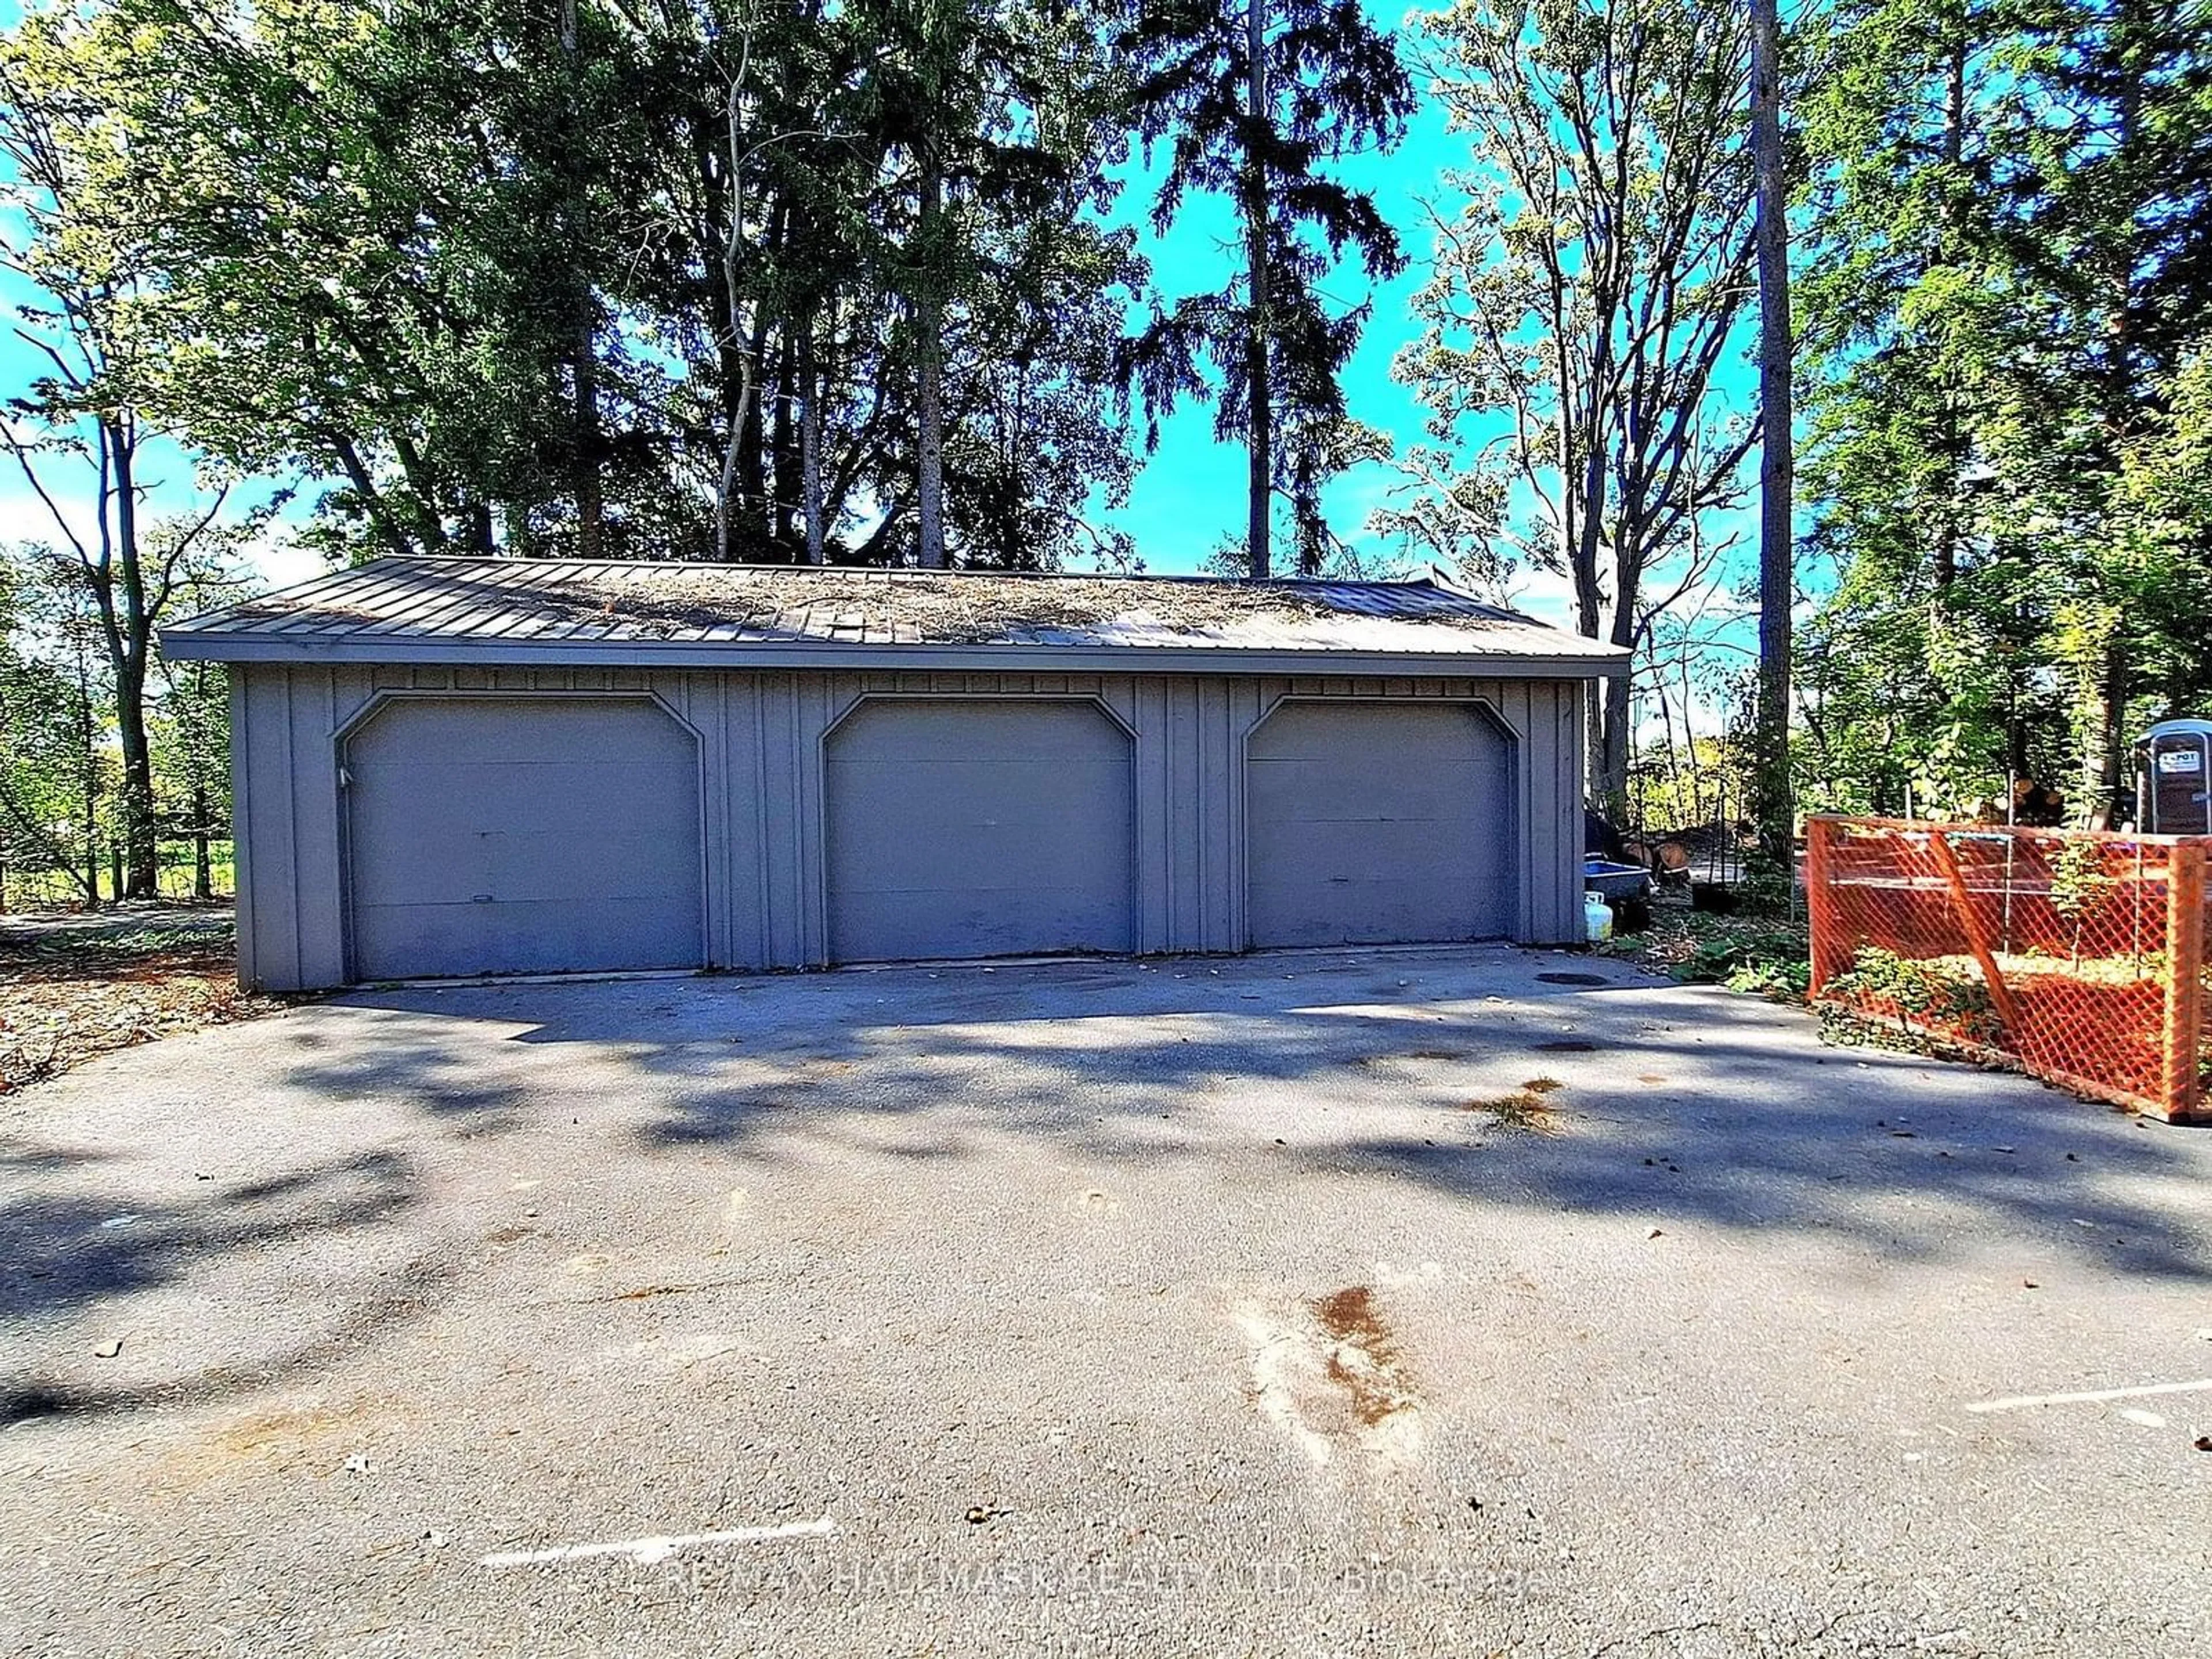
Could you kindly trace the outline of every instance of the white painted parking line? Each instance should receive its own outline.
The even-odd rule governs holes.
[[[836,1522],[826,1515],[815,1520],[767,1527],[571,1545],[536,1551],[496,1553],[480,1559],[479,1565],[493,1569],[557,1564],[603,1557],[626,1556],[641,1565],[653,1565],[670,1559],[683,1550],[705,1546],[768,1542],[796,1538],[830,1535],[837,1531]]]
[[[2038,1395],[2010,1396],[1986,1401],[1969,1403],[1964,1408],[1972,1413],[1990,1413],[2055,1405],[2107,1402],[2114,1401],[2212,1389],[2212,1377],[2191,1381],[2164,1383],[2129,1388]]]

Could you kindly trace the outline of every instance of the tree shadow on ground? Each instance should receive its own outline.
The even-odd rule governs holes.
[[[1823,1048],[1802,1011],[1649,979],[1618,965],[1535,953],[1462,951],[856,971],[798,976],[416,990],[349,998],[391,1022],[374,1053],[332,1058],[295,1074],[305,1087],[414,1086],[434,1114],[497,1076],[502,1125],[529,1121],[528,1100],[574,1064],[601,1066],[633,1117],[641,1152],[715,1146],[771,1165],[798,1146],[846,1143],[902,1157],[952,1158],[1006,1134],[1048,1137],[1092,1157],[1138,1161],[1241,1153],[1255,1098],[1291,1115],[1286,1154],[1332,1170],[1401,1176],[1470,1204],[1708,1223],[1733,1231],[1850,1237],[1892,1258],[1940,1260],[1978,1241],[2033,1239],[2115,1271],[2191,1281],[2212,1278],[2212,1238],[2162,1183],[2212,1177],[2212,1137],[2134,1121],[2024,1080],[1908,1056]],[[1493,1107],[1540,1080],[1551,1134],[1517,1130]],[[1596,970],[1598,987],[1543,983],[1537,974]],[[504,1042],[485,1042],[485,1020],[513,1025]]]
[[[240,1292],[274,1305],[289,1291],[283,1276],[293,1255],[310,1245],[354,1247],[398,1220],[420,1200],[417,1171],[406,1156],[386,1150],[337,1158],[264,1179],[208,1185],[187,1200],[119,1209],[116,1202],[47,1181],[15,1192],[0,1212],[0,1254],[11,1266],[0,1282],[0,1321],[17,1334],[0,1363],[0,1425],[51,1413],[87,1413],[205,1399],[320,1366],[391,1323],[414,1316],[443,1274],[436,1263],[416,1260],[395,1271],[366,1264],[350,1284],[311,1276],[317,1297],[311,1319],[286,1318],[254,1323],[268,1340],[201,1356],[201,1363],[146,1376],[119,1352],[85,1364],[92,1340],[33,1344],[29,1333],[58,1334],[74,1316],[151,1293],[205,1297],[210,1275],[243,1274]],[[80,1162],[15,1156],[15,1169],[52,1176]]]

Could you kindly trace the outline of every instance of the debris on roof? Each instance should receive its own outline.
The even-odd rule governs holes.
[[[391,558],[303,583],[166,629],[199,654],[222,655],[221,638],[296,642],[447,641],[521,647],[605,641],[889,647],[1228,647],[1284,652],[1395,652],[1609,658],[1620,653],[1428,578],[1405,581],[1247,580],[1185,576],[1120,576],[479,558]]]

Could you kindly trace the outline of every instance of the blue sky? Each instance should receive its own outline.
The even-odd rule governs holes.
[[[1425,280],[1430,240],[1419,198],[1441,195],[1441,173],[1468,163],[1467,140],[1446,133],[1441,111],[1425,106],[1401,146],[1387,156],[1358,155],[1332,169],[1344,181],[1372,192],[1412,263],[1398,278],[1376,288],[1356,266],[1346,267],[1326,287],[1329,296],[1350,306],[1372,295],[1374,312],[1343,380],[1352,415],[1391,434],[1401,452],[1422,438],[1422,413],[1411,392],[1391,378],[1392,361],[1419,331],[1410,319],[1409,299]],[[1242,538],[1246,521],[1245,451],[1215,441],[1211,407],[1188,406],[1163,426],[1159,449],[1146,463],[1126,510],[1108,515],[1133,536],[1150,568],[1166,571],[1194,570],[1226,536]],[[1218,288],[1239,254],[1224,245],[1236,234],[1231,208],[1219,199],[1192,199],[1166,239],[1149,233],[1150,173],[1135,167],[1116,217],[1139,227],[1155,285],[1166,300]],[[1361,528],[1395,478],[1387,467],[1358,467],[1331,485],[1325,500],[1333,529],[1364,547],[1377,545]]]
[[[1424,199],[1448,216],[1462,199],[1444,184],[1445,173],[1474,170],[1470,136],[1449,131],[1440,106],[1425,100],[1402,143],[1389,155],[1354,156],[1334,169],[1339,178],[1372,193],[1383,216],[1398,229],[1409,268],[1389,283],[1371,288],[1358,268],[1343,269],[1326,288],[1330,296],[1352,304],[1371,295],[1374,311],[1343,381],[1350,414],[1390,434],[1400,453],[1429,439],[1418,399],[1390,374],[1395,358],[1420,331],[1409,310],[1412,295],[1427,279],[1432,239]],[[1126,509],[1106,515],[1130,533],[1150,568],[1164,571],[1195,570],[1226,536],[1242,538],[1246,519],[1244,449],[1214,440],[1211,407],[1182,408],[1163,428],[1160,447],[1144,466]],[[1142,229],[1156,287],[1167,297],[1218,288],[1236,254],[1220,245],[1234,233],[1230,207],[1218,200],[1190,204],[1166,239],[1151,236],[1142,180],[1133,180],[1115,216]],[[1328,490],[1324,502],[1333,530],[1364,550],[1391,556],[1399,550],[1364,532],[1365,520],[1400,477],[1390,467],[1369,464],[1348,472]],[[1516,603],[1549,621],[1569,625],[1570,592],[1564,579],[1522,567],[1508,582]],[[1715,392],[1735,408],[1749,406],[1756,382],[1748,357],[1732,355],[1716,373]],[[1714,515],[1711,533],[1747,532],[1753,524],[1748,510]],[[1731,579],[1739,574],[1751,555],[1746,550],[1732,562]],[[1741,325],[1747,343],[1753,319],[1747,315]]]
[[[1406,273],[1373,292],[1373,314],[1344,380],[1352,414],[1391,435],[1401,451],[1423,438],[1421,412],[1411,392],[1391,378],[1390,363],[1416,331],[1407,301],[1423,280],[1430,240],[1419,198],[1443,193],[1441,174],[1469,163],[1467,139],[1447,132],[1440,110],[1425,106],[1401,146],[1389,155],[1354,157],[1339,168],[1341,178],[1373,192],[1384,216],[1398,228],[1411,263]],[[1209,406],[1187,404],[1163,426],[1158,449],[1146,461],[1127,505],[1106,515],[1131,535],[1149,569],[1165,572],[1196,570],[1226,536],[1241,534],[1245,515],[1243,449],[1215,441]],[[1234,253],[1221,245],[1234,234],[1228,204],[1201,198],[1190,202],[1169,237],[1150,235],[1145,168],[1134,164],[1116,217],[1139,227],[1158,290],[1169,297],[1218,288]],[[1364,548],[1382,548],[1364,532],[1364,520],[1397,479],[1390,469],[1369,465],[1346,474],[1332,484],[1325,501],[1333,527]],[[49,535],[41,509],[11,470],[0,473],[0,539]],[[1556,621],[1566,616],[1564,584],[1540,573],[1522,572],[1513,583],[1517,599],[1530,610]],[[31,349],[11,336],[0,338],[0,395],[21,392],[40,366]],[[263,560],[269,579],[289,581],[314,573],[314,559],[284,545],[274,538]],[[1330,296],[1350,305],[1369,296],[1369,286],[1357,268],[1348,268],[1327,284]],[[161,456],[158,471],[176,489],[191,479],[190,458],[172,451]],[[16,0],[0,0],[0,26],[13,21]],[[1725,389],[1740,396],[1746,377],[1737,370]],[[20,297],[0,286],[0,299]]]

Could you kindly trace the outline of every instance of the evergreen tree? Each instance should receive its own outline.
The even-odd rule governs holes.
[[[1327,165],[1361,150],[1395,144],[1415,102],[1393,39],[1372,27],[1357,0],[1251,0],[1231,8],[1206,0],[1140,0],[1121,49],[1133,68],[1133,122],[1147,148],[1164,145],[1167,161],[1152,217],[1164,234],[1189,196],[1212,193],[1234,202],[1242,231],[1242,264],[1216,292],[1181,298],[1153,316],[1128,349],[1126,368],[1156,423],[1183,398],[1216,392],[1204,365],[1220,375],[1215,431],[1225,442],[1243,437],[1249,458],[1246,570],[1257,579],[1270,574],[1273,501],[1279,490],[1290,497],[1303,574],[1315,574],[1328,540],[1317,496],[1346,433],[1340,375],[1368,318],[1368,307],[1332,311],[1321,283],[1350,252],[1374,282],[1403,269],[1397,235],[1369,196],[1330,176]]]
[[[1839,798],[1900,811],[1905,793],[1948,811],[2038,784],[2064,788],[2077,822],[2103,823],[2119,804],[2124,738],[2142,721],[2199,705],[2211,690],[2172,637],[2171,619],[2193,602],[2191,533],[2167,509],[2147,537],[2139,509],[2147,457],[2187,447],[2185,387],[2204,344],[2212,268],[2212,130],[2203,2],[2042,4],[2039,0],[1866,0],[1842,13],[1806,125],[1816,165],[1803,316],[1816,369],[1808,473],[1816,505],[1813,547],[1838,565],[1841,581],[1816,623],[1808,669],[1825,716],[1812,724],[1815,780]],[[1883,741],[1853,741],[1870,724]]]

